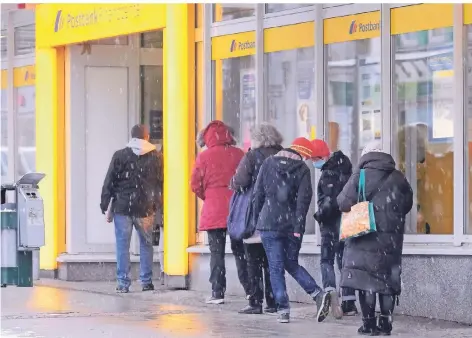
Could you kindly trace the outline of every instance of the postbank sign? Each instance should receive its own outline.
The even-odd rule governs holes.
[[[36,21],[37,43],[38,47],[51,47],[129,34],[165,28],[166,4],[154,4],[124,3],[122,4],[41,4],[36,7]]]

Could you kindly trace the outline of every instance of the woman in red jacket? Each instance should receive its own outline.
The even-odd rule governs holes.
[[[209,281],[212,285],[212,295],[206,303],[213,304],[223,304],[226,286],[225,252],[227,220],[232,192],[229,188],[230,181],[235,172],[238,165],[244,154],[242,150],[234,146],[235,141],[229,128],[222,121],[212,121],[203,131],[201,135],[203,142],[199,141],[200,145],[206,145],[207,149],[198,155],[192,172],[191,183],[192,191],[204,202],[199,223],[199,231],[207,231],[211,255],[210,260],[210,266],[211,272]],[[239,279],[247,294],[250,294],[247,270],[247,265],[244,255],[243,243],[232,242],[231,245],[236,261]]]

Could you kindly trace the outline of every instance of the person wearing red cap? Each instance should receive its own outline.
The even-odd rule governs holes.
[[[342,288],[342,301],[340,306],[338,294],[336,290],[336,279],[334,266],[335,258],[340,271],[342,268],[342,262],[344,247],[344,242],[339,242],[339,231],[341,218],[341,214],[336,199],[344,187],[352,173],[352,165],[349,158],[340,151],[336,151],[331,154],[327,144],[323,140],[315,139],[311,141],[314,147],[313,160],[314,167],[321,170],[321,174],[317,188],[317,210],[314,216],[320,227],[321,237],[321,259],[320,264],[322,275],[323,287],[325,291],[331,293],[331,312],[336,319],[340,319],[344,316],[351,316],[357,314],[355,290],[348,288]]]
[[[313,144],[307,139],[302,137],[294,140],[291,146],[266,159],[260,169],[253,192],[253,213],[256,229],[260,232],[261,238],[268,260],[272,288],[278,311],[278,321],[282,323],[288,323],[290,319],[290,308],[284,273],[285,269],[317,303],[317,321],[321,322],[328,316],[330,304],[330,294],[322,290],[305,268],[299,265],[298,258],[305,229],[306,216],[312,199],[312,190],[310,174],[310,169],[304,161],[313,157]]]

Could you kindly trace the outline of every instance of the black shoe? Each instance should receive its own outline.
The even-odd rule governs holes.
[[[358,314],[358,311],[354,300],[350,300],[348,301],[343,301],[341,305],[341,307],[344,316],[354,316]]]
[[[129,292],[129,288],[127,287],[121,286],[117,286],[115,290],[117,294],[118,293],[127,293]]]
[[[329,314],[329,312],[331,301],[331,296],[329,292],[320,291],[315,297],[315,299],[317,307],[317,321],[320,322],[324,321]]]
[[[240,314],[261,314],[263,313],[262,309],[262,305],[248,305],[237,312]]]
[[[264,309],[264,313],[268,313],[272,314],[277,312],[277,310],[276,306],[265,306]]]
[[[146,291],[153,291],[154,289],[154,285],[151,283],[147,284],[146,284],[142,286],[142,290],[143,292]]]
[[[358,333],[361,335],[370,336],[379,336],[379,333],[376,326],[376,318],[368,318],[364,319],[363,317],[363,325],[358,329]]]
[[[385,316],[381,315],[380,317],[379,315],[379,322],[377,328],[379,335],[384,336],[389,336],[391,335],[392,327],[392,323],[391,316]]]
[[[277,319],[278,322],[281,323],[289,323],[290,321],[290,314],[288,313],[280,313]]]

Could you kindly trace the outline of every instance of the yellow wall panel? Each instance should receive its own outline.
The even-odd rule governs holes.
[[[380,11],[374,11],[376,12],[371,12],[345,16],[342,17],[332,18],[324,20],[324,44],[328,44],[342,42],[366,39],[378,37],[380,36]]]
[[[256,50],[255,45],[255,31],[250,31],[252,32],[247,32],[230,35],[221,36],[212,38],[212,60],[226,59],[251,55],[254,55]]]
[[[31,65],[22,67],[16,68],[14,68],[14,87],[32,86],[35,85],[36,74],[35,69],[35,65]]]
[[[305,22],[307,23],[270,28],[264,30],[264,52],[269,53],[279,51],[303,48],[314,46],[315,39],[314,22]]]
[[[453,3],[450,4],[424,4],[395,8],[391,10],[391,33],[395,35],[400,34],[453,26]]]
[[[464,23],[465,25],[472,24],[472,4],[463,4],[464,8],[464,19],[463,17]]]
[[[7,75],[7,70],[1,70],[1,86],[0,88],[2,89],[6,89],[7,87],[8,80]]]

